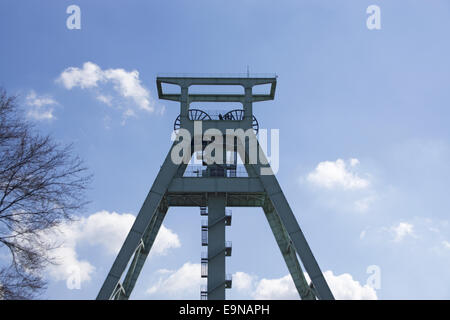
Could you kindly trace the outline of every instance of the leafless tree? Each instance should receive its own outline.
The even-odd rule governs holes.
[[[46,286],[44,271],[47,264],[56,263],[50,252],[57,245],[45,240],[44,234],[61,223],[71,220],[75,213],[79,212],[86,203],[84,199],[84,192],[91,178],[82,162],[77,156],[73,156],[72,145],[63,146],[55,142],[49,135],[40,135],[30,122],[26,121],[15,97],[8,96],[4,90],[0,88],[0,299],[30,299],[38,296]]]

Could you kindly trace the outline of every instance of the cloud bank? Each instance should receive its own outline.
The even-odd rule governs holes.
[[[76,270],[80,277],[81,282],[90,280],[95,268],[89,261],[80,258],[77,252],[77,247],[82,245],[95,246],[99,246],[103,251],[110,255],[117,254],[131,227],[135,219],[134,215],[126,213],[120,214],[115,212],[101,211],[71,223],[65,223],[42,236],[47,242],[59,245],[57,248],[52,250],[51,255],[59,264],[48,266],[49,276],[55,280],[66,280]],[[155,255],[166,255],[171,249],[180,247],[180,241],[177,235],[171,230],[162,225],[160,230],[155,240],[150,256]]]
[[[200,264],[195,264],[188,262],[177,270],[170,270],[162,269],[157,271],[158,279],[154,284],[149,287],[146,293],[157,298],[188,299],[198,299],[200,287],[202,280],[200,276],[201,270]],[[292,279],[289,274],[281,278],[269,279],[264,278],[260,279],[256,276],[243,272],[237,272],[233,274],[233,290],[235,290],[247,299],[268,300],[287,300],[300,299]],[[378,298],[375,290],[367,284],[362,285],[349,274],[334,275],[332,271],[325,271],[324,275],[336,299],[343,300],[374,300]],[[308,282],[310,281],[308,275],[305,273]]]
[[[38,121],[43,120],[53,120],[55,117],[53,113],[54,111],[54,106],[58,104],[56,100],[54,100],[51,96],[47,95],[39,95],[32,89],[28,94],[25,99],[25,103],[28,107],[27,113],[27,117]]]
[[[359,164],[359,159],[350,159],[347,163],[341,159],[337,159],[335,162],[329,161],[320,162],[316,167],[314,171],[308,174],[307,180],[314,185],[328,189],[341,188],[348,190],[361,189],[366,189],[369,185],[369,180],[361,178],[351,169]]]
[[[149,91],[142,84],[137,70],[127,71],[121,68],[112,68],[103,70],[97,64],[88,61],[83,64],[82,68],[74,67],[68,67],[61,73],[57,81],[63,85],[66,89],[70,90],[76,87],[83,89],[97,89],[97,100],[98,100],[112,107],[114,98],[110,95],[102,92],[101,85],[112,84],[114,91],[121,97],[133,101],[135,106],[140,110],[151,113],[155,111],[155,101],[151,96]],[[126,116],[133,112],[132,108],[127,108],[123,115]]]

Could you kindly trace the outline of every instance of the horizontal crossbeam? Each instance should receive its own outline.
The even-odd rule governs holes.
[[[202,192],[198,193],[168,193],[164,196],[167,200],[169,206],[174,207],[196,207],[207,206],[208,197],[206,192]],[[265,193],[249,193],[245,194],[241,193],[226,193],[226,207],[262,207],[264,203]]]
[[[185,192],[194,193],[210,192],[231,193],[248,193],[252,194],[265,192],[263,186],[258,178],[252,178],[238,177],[234,178],[216,177],[185,177],[181,178],[174,178],[168,188],[168,193],[181,193]]]
[[[245,102],[245,95],[233,94],[193,94],[189,96],[190,102]],[[256,94],[252,95],[251,102],[258,102],[272,100],[274,99],[270,96],[272,95]],[[161,94],[160,99],[175,101],[181,101],[181,94]]]

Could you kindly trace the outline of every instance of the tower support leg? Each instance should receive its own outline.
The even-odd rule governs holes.
[[[261,165],[269,163],[267,158],[255,136],[259,158],[257,164],[248,164],[249,152],[245,142],[238,139],[238,144],[246,147],[239,150],[241,159],[245,159],[246,166],[249,176],[255,176],[259,177],[260,181],[266,192],[266,194],[278,215],[283,226],[288,236],[291,240],[295,250],[298,254],[312,282],[316,296],[322,300],[334,300],[334,297],[314,256],[286,198],[278,182],[269,165]]]
[[[302,300],[315,300],[316,298],[314,293],[307,283],[295,251],[289,238],[278,216],[278,215],[270,204],[263,207],[264,212],[277,243],[293,280],[297,290]]]
[[[143,236],[153,218],[157,213],[157,209],[160,205],[162,199],[167,190],[170,182],[177,172],[179,165],[172,162],[171,153],[174,143],[167,156],[142,206],[130,231],[127,236],[111,268],[109,273],[98,294],[97,299],[101,300],[105,300],[113,298],[113,294],[118,287],[123,287],[120,283],[121,277],[131,258],[143,241]]]
[[[267,195],[279,217],[281,222],[293,244],[296,251],[299,255],[304,266],[314,286],[315,292],[318,298],[322,300],[334,300],[333,295],[316,260],[298,223],[281,189],[275,176],[273,175],[260,175],[260,180],[266,190]]]
[[[157,236],[167,211],[167,206],[160,206],[157,213],[152,220],[149,226],[144,234],[141,245],[138,248],[135,253],[131,264],[124,279],[123,285],[123,289],[116,299],[124,300],[128,300],[132,291],[133,291],[135,284],[140,273]]]

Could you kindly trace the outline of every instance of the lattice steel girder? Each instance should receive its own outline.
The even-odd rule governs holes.
[[[295,249],[291,247],[291,242],[280,220],[278,215],[268,199],[267,202],[263,208],[264,212],[277,243],[299,294],[302,300],[315,300],[316,298],[314,293],[309,286],[306,280],[299,262],[297,256]]]
[[[118,295],[116,299],[124,300],[129,299],[131,293],[134,288],[135,284],[140,273],[142,269],[146,259],[153,245],[161,226],[165,216],[168,209],[166,205],[159,207],[157,213],[149,226],[143,236],[142,245],[139,246],[135,253],[134,257],[123,282],[123,291]]]
[[[253,172],[259,175],[260,180],[275,210],[278,214],[283,225],[289,237],[292,241],[293,245],[301,260],[314,286],[316,294],[320,300],[334,300],[334,297],[314,256],[300,227],[274,174],[269,174],[263,175],[261,169],[263,168],[271,170],[270,167],[264,166],[258,163],[259,164],[250,164]],[[262,151],[260,154],[260,163],[268,163],[267,158]],[[260,148],[259,141],[258,142],[258,148]],[[245,153],[241,156],[245,157]]]
[[[295,250],[298,254],[314,286],[314,291],[319,299],[328,300],[334,300],[334,297],[313,254],[301,229],[292,211],[276,178],[269,165],[261,165],[261,163],[269,163],[267,158],[264,152],[259,152],[259,162],[256,164],[249,164],[245,161],[245,166],[249,177],[259,177],[272,206],[277,213],[284,228],[288,236],[291,240]],[[241,159],[249,159],[249,150],[247,145],[241,141],[237,141],[237,143],[242,143],[246,148],[238,148]],[[257,150],[262,150],[258,140],[257,141]]]
[[[224,194],[224,206],[264,206],[268,220],[287,265],[302,298],[310,298],[314,294],[320,299],[334,299],[332,294],[276,178],[271,171],[270,165],[260,165],[268,162],[263,152],[259,152],[259,162],[255,164],[248,164],[249,155],[247,147],[238,149],[241,158],[244,162],[249,176],[245,181],[229,179],[223,181],[216,177],[212,180],[187,180],[181,177],[186,166],[174,164],[171,160],[171,153],[176,141],[172,146],[132,227],[96,299],[123,298],[127,299],[130,295],[149,250],[156,236],[165,212],[161,206],[208,206],[208,194]],[[250,78],[157,77],[158,94],[161,99],[176,100],[180,102],[180,126],[191,133],[195,133],[194,127],[200,123],[189,119],[189,104],[194,101],[238,101],[243,104],[244,116],[242,120],[236,121],[213,120],[204,122],[200,134],[209,128],[216,128],[226,133],[225,129],[252,129],[252,102],[274,99],[276,77]],[[244,89],[244,94],[233,95],[221,94],[189,94],[189,86],[196,85],[241,85]],[[271,83],[271,89],[269,95],[253,95],[251,88],[257,84]],[[180,86],[180,94],[166,94],[162,92],[162,83],[172,83]],[[298,254],[314,286],[313,290],[306,289],[307,284],[296,255]],[[123,285],[119,282],[134,253],[133,259]],[[202,135],[196,134],[193,139],[198,139]],[[238,138],[238,143],[245,143]],[[260,150],[259,141],[256,149]],[[200,150],[190,150],[195,152]]]
[[[168,154],[154,182],[152,187],[145,200],[136,218],[134,223],[123,244],[97,297],[97,299],[110,299],[121,278],[124,271],[133,255],[141,242],[144,232],[148,227],[159,206],[163,196],[165,194],[170,182],[176,174],[179,167],[179,165],[173,163],[171,159],[171,152],[175,144],[175,142],[170,149]]]

